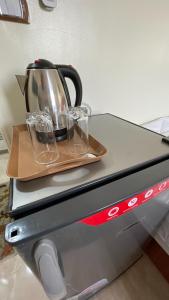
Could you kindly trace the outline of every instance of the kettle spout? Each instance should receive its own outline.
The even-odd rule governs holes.
[[[24,96],[25,89],[26,77],[27,76],[21,75],[15,75],[18,83],[21,91]]]

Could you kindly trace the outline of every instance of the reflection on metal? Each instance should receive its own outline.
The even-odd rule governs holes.
[[[21,75],[15,75],[18,83],[21,91],[24,96],[25,87],[26,77],[27,76]]]

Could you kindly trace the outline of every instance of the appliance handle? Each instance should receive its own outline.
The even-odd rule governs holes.
[[[76,94],[75,102],[75,106],[80,106],[82,101],[82,85],[80,77],[78,73],[72,66],[62,65],[56,65],[56,67],[60,75],[61,80],[65,91],[65,93],[67,97],[68,106],[71,106],[71,102],[69,93],[65,78],[69,78],[73,83],[75,88]]]
[[[60,300],[65,299],[65,298],[67,294],[66,288],[63,276],[59,265],[57,252],[56,248],[54,244],[51,240],[45,239],[43,239],[36,245],[34,253],[34,257],[35,259],[36,265],[41,282],[48,297],[52,300]]]

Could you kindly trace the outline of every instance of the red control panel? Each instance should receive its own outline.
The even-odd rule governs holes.
[[[166,180],[153,186],[141,193],[137,194],[134,196],[122,201],[119,203],[103,210],[99,212],[81,220],[80,222],[91,226],[98,226],[118,217],[126,213],[151,200],[156,197],[161,193],[168,189],[169,189],[169,179]]]

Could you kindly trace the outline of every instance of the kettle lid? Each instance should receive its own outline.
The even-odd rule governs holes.
[[[56,69],[56,66],[54,64],[47,60],[43,59],[38,59],[34,61],[34,63],[29,64],[27,68],[28,69]]]

